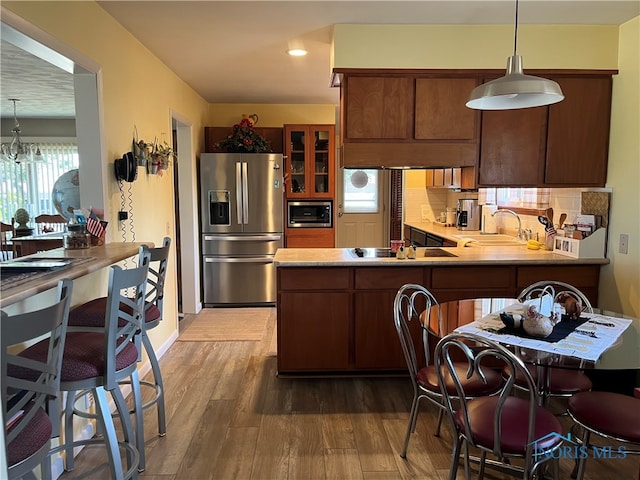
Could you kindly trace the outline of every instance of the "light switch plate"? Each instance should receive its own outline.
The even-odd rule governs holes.
[[[629,238],[628,234],[620,234],[619,243],[619,253],[622,254],[628,254],[628,250]]]

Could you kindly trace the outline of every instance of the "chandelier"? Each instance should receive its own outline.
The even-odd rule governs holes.
[[[14,117],[15,125],[12,131],[13,140],[9,143],[2,143],[0,147],[0,159],[3,161],[12,161],[19,163],[42,162],[44,158],[37,143],[24,143],[21,139],[20,135],[21,131],[16,112],[16,103],[21,100],[10,97],[8,100],[13,102]]]

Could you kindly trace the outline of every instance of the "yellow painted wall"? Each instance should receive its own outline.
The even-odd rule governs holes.
[[[104,138],[110,172],[113,161],[131,149],[134,124],[137,128],[139,137],[149,141],[171,131],[171,110],[193,123],[193,151],[203,151],[203,129],[208,117],[208,104],[141,44],[95,2],[45,2],[1,2],[3,6],[66,45],[90,58],[101,66],[103,103]],[[135,238],[138,242],[148,241],[160,245],[165,234],[175,239],[174,222],[174,209],[173,168],[163,176],[143,174],[140,168],[138,179],[124,187],[127,203],[130,194],[134,212]],[[168,275],[165,289],[164,322],[149,333],[155,346],[162,344],[177,332],[176,258],[174,245],[168,268]],[[107,179],[108,209],[111,215],[108,236],[108,241],[119,241],[120,234],[117,230],[117,212],[120,208],[120,193],[115,178],[111,176]],[[100,283],[95,276],[79,279],[74,287],[74,302],[106,294],[105,275]],[[195,158],[180,158],[180,162],[195,162]]]
[[[425,188],[426,176],[426,170],[408,170],[404,172],[404,187],[408,189],[411,188]]]
[[[208,126],[230,126],[239,122],[242,114],[251,114],[256,113],[259,117],[258,127],[281,127],[285,124],[336,124],[336,105],[326,104],[210,104]]]
[[[335,67],[368,68],[506,68],[507,57],[513,54],[514,26],[490,25],[367,25],[340,24],[334,27],[334,46],[333,59]],[[518,53],[523,56],[524,68],[566,69],[613,69],[617,68],[618,26],[546,25],[521,25],[518,29]]]
[[[601,270],[600,289],[600,305],[611,310],[622,312],[640,319],[640,194],[638,188],[640,181],[640,16],[620,26],[619,75],[614,77],[609,163],[607,185],[613,187],[609,235],[609,255],[612,263]],[[618,254],[619,235],[623,233],[629,234],[629,254]]]

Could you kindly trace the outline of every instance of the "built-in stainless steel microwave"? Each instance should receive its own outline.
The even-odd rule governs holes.
[[[331,228],[333,224],[332,209],[332,201],[287,201],[287,227],[292,228],[296,227],[307,228],[311,227]]]

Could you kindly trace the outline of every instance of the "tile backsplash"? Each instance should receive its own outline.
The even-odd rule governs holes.
[[[483,198],[482,192],[458,192],[453,190],[421,187],[423,188],[406,188],[404,194],[405,200],[404,221],[413,224],[428,223],[432,222],[448,207],[456,207],[458,199],[473,198]],[[561,213],[567,213],[566,223],[575,223],[577,215],[583,213],[601,214],[608,211],[611,189],[563,188],[551,189],[549,191],[549,205],[554,211],[554,223],[557,224]],[[539,223],[536,215],[521,215],[522,229],[531,229],[535,239],[537,233],[539,238],[544,238],[544,226]],[[515,235],[517,231],[517,222],[515,218],[503,215],[498,217],[497,223],[499,232]],[[605,199],[602,206],[598,201],[598,211],[584,211],[591,208],[590,204],[594,195],[586,194],[583,206],[583,192],[602,192],[606,195],[598,195],[598,200]]]

